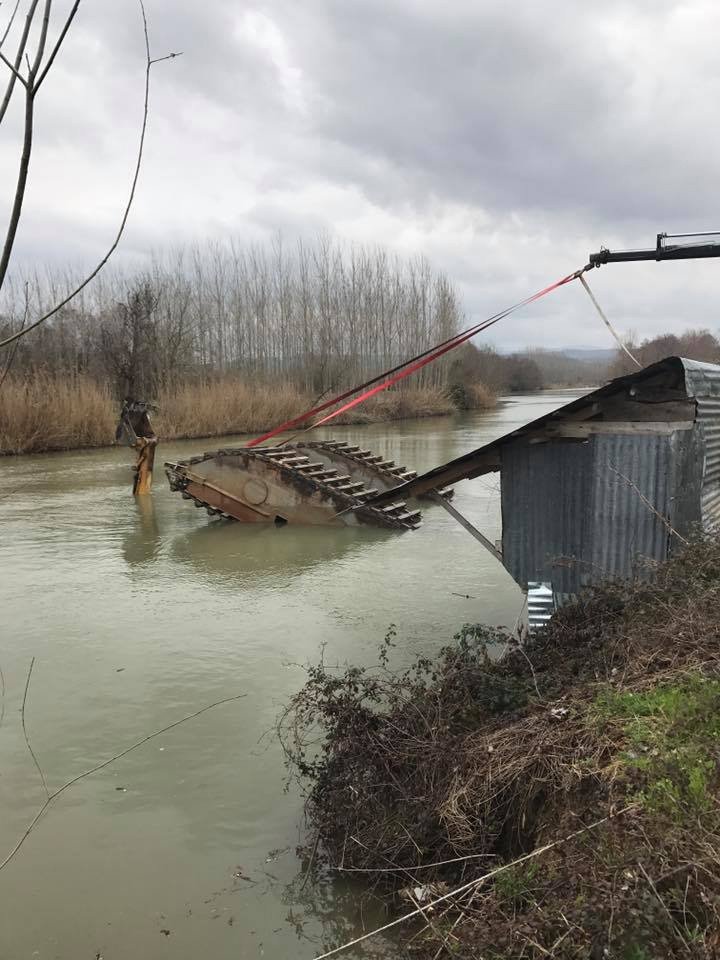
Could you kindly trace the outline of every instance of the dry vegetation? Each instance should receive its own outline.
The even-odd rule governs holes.
[[[18,454],[102,446],[113,443],[119,408],[108,388],[87,377],[61,378],[40,372],[25,378],[9,377],[0,390],[0,454]],[[308,407],[314,398],[288,383],[254,383],[223,379],[207,383],[192,383],[160,392],[158,399],[159,413],[153,419],[153,425],[162,440],[258,433],[282,422]],[[338,423],[362,423],[446,414],[455,409],[443,390],[429,387],[387,392],[337,419]],[[492,398],[479,397],[484,403],[490,404]]]
[[[33,376],[20,378],[11,377],[6,380],[0,393],[0,454],[16,454],[96,446],[112,442],[117,421],[117,404],[112,400],[109,390],[90,379],[82,377],[66,380],[39,372]]]
[[[657,957],[717,958],[720,944],[720,543],[701,541],[658,571],[653,583],[608,585],[561,612],[541,635],[521,649],[501,630],[467,626],[436,659],[420,659],[403,674],[389,670],[390,632],[375,668],[334,669],[323,663],[310,669],[307,683],[280,720],[280,732],[291,767],[308,788],[307,815],[320,841],[315,862],[334,873],[358,871],[379,893],[429,899],[468,883],[464,894],[452,897],[403,930],[403,951],[424,957],[523,958],[610,958],[614,960],[653,960]],[[549,843],[558,844],[539,856],[506,866]],[[483,883],[470,882],[500,866],[504,869]]]
[[[279,241],[268,248],[242,247],[234,242],[176,251],[156,259],[145,271],[104,274],[47,323],[21,341],[13,354],[9,378],[0,386],[0,452],[31,452],[110,443],[121,399],[128,396],[158,405],[157,431],[163,439],[260,432],[306,410],[319,395],[327,399],[452,335],[462,327],[462,312],[451,284],[420,258],[402,262],[379,249],[345,248],[321,238],[315,243],[286,247]],[[494,393],[461,364],[442,359],[417,371],[396,389],[377,396],[337,422],[349,423],[423,416],[492,405]],[[10,278],[0,302],[0,338],[59,300],[73,284],[73,277],[49,274]]]

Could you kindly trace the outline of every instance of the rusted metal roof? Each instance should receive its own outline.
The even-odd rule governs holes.
[[[668,399],[676,400],[681,397],[696,402],[696,422],[702,434],[703,464],[702,476],[704,513],[709,523],[720,525],[720,366],[674,357],[670,357],[632,374],[618,378],[572,402],[482,447],[427,472],[369,501],[374,506],[402,497],[417,496],[435,487],[500,470],[503,450],[520,439],[552,426],[553,421],[580,416],[599,401],[631,395],[647,381],[652,381],[660,375],[668,375],[673,386]],[[629,437],[629,442],[636,443],[635,438]]]

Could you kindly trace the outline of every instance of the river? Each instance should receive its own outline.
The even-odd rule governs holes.
[[[79,960],[311,958],[383,919],[352,887],[338,880],[303,884],[296,847],[304,838],[300,798],[294,788],[285,791],[282,754],[271,730],[281,707],[303,683],[303,664],[316,660],[323,644],[327,660],[369,662],[390,623],[397,625],[400,658],[436,651],[464,621],[512,625],[523,610],[523,596],[504,569],[437,504],[426,508],[421,529],[399,535],[386,530],[245,526],[214,521],[169,490],[159,466],[152,499],[134,502],[130,495],[131,451],[120,448],[0,459],[0,664],[5,689],[0,724],[0,861],[13,848],[46,795],[22,734],[21,709],[30,660],[36,658],[25,710],[27,731],[50,790],[157,729],[220,698],[246,694],[164,734],[62,793],[0,875],[0,960]],[[574,398],[578,392],[550,392],[510,399],[491,412],[391,424],[338,428],[319,436],[346,437],[413,469],[424,470],[472,449]],[[458,485],[455,504],[492,539],[500,535],[498,476],[492,475]],[[162,444],[160,461],[233,444],[225,439]]]

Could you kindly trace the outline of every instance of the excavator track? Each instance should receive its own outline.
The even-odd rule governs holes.
[[[225,448],[181,461],[164,464],[170,487],[210,515],[245,522],[303,523],[341,525],[367,524],[400,530],[415,529],[421,524],[421,513],[402,501],[378,508],[363,505],[365,501],[409,478],[412,474],[359,448],[336,440],[314,443],[252,448]]]
[[[404,466],[397,466],[394,461],[373,455],[372,451],[343,441],[330,440],[326,441],[312,441],[295,445],[298,449],[319,450],[327,450],[346,461],[351,466],[370,467],[378,478],[383,478],[392,487],[416,478],[418,473],[414,470],[409,470]],[[444,488],[432,492],[439,494],[447,499],[451,499],[454,495],[454,490],[450,488]]]

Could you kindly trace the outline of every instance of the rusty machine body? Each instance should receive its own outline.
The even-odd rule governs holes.
[[[399,499],[380,508],[365,505],[366,501],[415,477],[416,473],[359,447],[340,441],[327,440],[289,443],[278,446],[227,448],[164,465],[171,490],[176,491],[212,516],[240,522],[346,526],[371,525],[401,530],[417,528],[421,519],[420,511]],[[157,409],[149,402],[125,398],[116,432],[116,442],[124,442],[136,451],[132,494],[140,496],[151,493],[153,467],[158,440],[150,421],[150,414]],[[446,498],[453,496],[451,489],[439,492]]]
[[[146,495],[151,493],[154,461],[158,439],[151,426],[149,414],[156,411],[156,407],[145,401],[124,398],[115,437],[116,442],[125,442],[136,451],[136,462],[134,468],[133,495]]]
[[[416,473],[358,446],[335,440],[290,443],[275,447],[227,448],[165,465],[170,487],[211,515],[243,522],[351,526],[367,524],[400,530],[417,528],[422,520],[420,511],[399,500],[379,508],[364,505],[373,497],[415,477]],[[453,491],[443,490],[442,495],[449,498]]]

